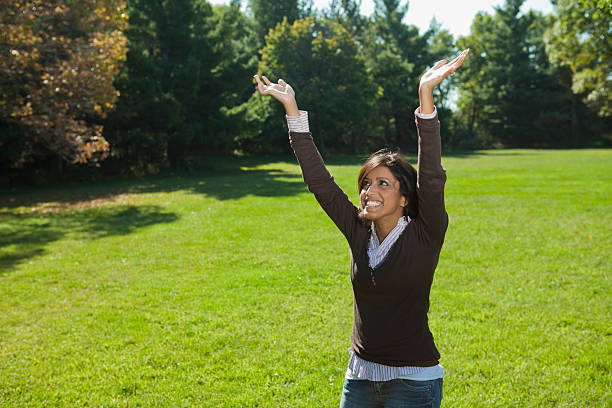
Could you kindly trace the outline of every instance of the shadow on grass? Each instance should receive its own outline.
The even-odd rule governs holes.
[[[227,200],[238,199],[248,195],[252,195],[262,197],[272,197],[291,196],[303,193],[307,190],[300,175],[288,173],[278,169],[268,169],[264,170],[254,169],[237,174],[208,177],[204,177],[196,181],[186,185],[184,189],[195,194],[200,194],[222,200]]]
[[[269,197],[298,195],[306,191],[300,175],[277,169],[260,169],[254,167],[266,163],[265,159],[243,159],[217,160],[218,165],[205,172],[153,176],[149,177],[110,180],[94,183],[76,183],[40,188],[22,188],[0,194],[0,272],[12,268],[18,264],[45,253],[45,248],[51,243],[67,237],[78,239],[93,240],[113,235],[125,235],[143,227],[176,221],[178,216],[158,206],[130,205],[131,195],[147,193],[169,193],[175,191],[182,191],[223,200],[237,199],[249,195]],[[276,163],[284,161],[275,159]]]
[[[212,197],[222,200],[235,199],[248,195],[271,197],[296,195],[304,192],[305,188],[300,175],[277,169],[258,169],[257,166],[270,163],[294,163],[297,167],[297,162],[289,157],[259,158],[230,158],[214,158],[206,170],[179,174],[164,174],[152,176],[108,179],[93,183],[67,183],[49,187],[17,188],[7,191],[0,191],[0,215],[11,213],[18,207],[35,208],[49,203],[61,207],[71,207],[98,200],[113,200],[122,195],[150,193],[168,193],[181,190]]]
[[[299,174],[295,157],[291,156],[271,157],[223,157],[203,158],[201,166],[207,169],[193,172],[176,174],[164,174],[153,176],[106,179],[93,183],[66,183],[55,186],[28,188],[17,188],[10,191],[0,191],[0,216],[11,212],[14,207],[30,207],[34,208],[46,203],[53,203],[59,206],[75,206],[97,200],[111,200],[121,195],[128,194],[156,193],[161,192],[167,193],[181,190],[222,200],[238,199],[248,195],[268,197],[291,196],[305,192],[306,188]],[[334,155],[325,157],[325,161],[328,166],[361,166],[369,155]],[[469,158],[474,156],[487,155],[486,152],[471,151],[473,152],[445,152],[443,157]],[[289,172],[276,168],[257,168],[272,163],[281,163],[295,166],[296,172]],[[417,156],[409,152],[406,157],[410,163],[416,166]],[[505,154],[517,155],[522,153],[509,152]],[[355,180],[359,173],[356,169]]]
[[[94,183],[77,183],[35,188],[19,188],[9,192],[0,192],[0,270],[5,270],[29,259],[44,254],[46,245],[68,236],[91,240],[113,235],[129,234],[136,229],[157,224],[174,222],[179,217],[158,206],[140,206],[130,205],[130,194],[166,193],[182,191],[222,200],[238,199],[248,195],[264,197],[277,197],[298,195],[307,191],[299,173],[296,160],[293,156],[252,158],[218,157],[206,161],[207,171],[182,174],[170,174],[138,178],[108,179]],[[368,155],[338,155],[324,158],[328,166],[351,166],[360,167]],[[445,152],[444,157],[470,157],[488,154],[488,152]],[[271,162],[295,165],[295,171],[289,172],[280,168],[268,168]],[[524,152],[498,152],[494,155],[520,155]],[[407,160],[416,165],[416,155],[407,154]]]
[[[178,219],[177,215],[163,211],[159,206],[116,206],[112,207],[88,209],[80,211],[42,214],[19,214],[3,215],[0,221],[0,270],[4,271],[33,257],[43,255],[47,245],[65,237],[88,240],[93,240],[114,235],[125,235],[131,233],[140,228],[162,223],[170,223]]]
[[[68,236],[80,239],[93,240],[107,236],[129,234],[139,228],[162,223],[171,223],[179,218],[176,214],[167,212],[160,206],[140,206],[130,205],[130,195],[148,193],[170,193],[176,191],[183,191],[220,200],[235,200],[249,195],[264,197],[294,196],[308,191],[297,168],[297,160],[291,156],[284,157],[230,158],[217,157],[207,160],[207,170],[198,172],[118,179],[109,179],[94,183],[76,183],[34,188],[19,188],[9,192],[0,193],[0,269],[5,270],[29,259],[44,254],[46,245]],[[361,166],[368,155],[334,155],[324,158],[328,166]],[[295,171],[287,171],[270,165],[270,163],[280,163],[295,166]],[[416,155],[406,155],[410,162],[416,165]],[[460,157],[462,153],[454,153],[452,157]]]

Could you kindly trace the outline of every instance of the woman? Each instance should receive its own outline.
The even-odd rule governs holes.
[[[284,105],[288,121],[290,141],[309,189],[346,238],[351,249],[351,278],[354,295],[354,318],[349,360],[340,404],[342,408],[357,407],[441,407],[443,370],[439,363],[439,355],[428,327],[429,292],[448,223],[443,194],[446,176],[441,164],[439,122],[433,100],[433,89],[446,77],[460,67],[470,50],[465,50],[450,63],[443,59],[423,75],[419,88],[420,105],[415,112],[419,140],[418,172],[397,153],[383,149],[373,154],[362,167],[358,179],[360,207],[355,207],[329,174],[309,132],[307,112],[298,110],[293,89],[281,79],[274,85],[263,75],[264,82],[255,74],[258,90],[263,95],[271,95]]]

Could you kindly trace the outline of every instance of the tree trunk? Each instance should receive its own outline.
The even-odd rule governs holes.
[[[167,36],[168,25],[166,21],[167,17],[165,14],[164,4],[164,0],[159,0],[159,4],[160,18],[158,22],[158,39],[162,64],[162,74],[161,83],[163,92],[169,92],[171,85],[171,69],[168,52],[166,48],[166,38],[161,38]]]
[[[56,167],[58,179],[60,179],[61,180],[64,174],[64,161],[62,157],[58,155],[56,156],[57,162],[57,169]]]
[[[351,124],[351,152],[353,155],[357,153],[357,149],[359,142],[359,133]]]
[[[580,144],[580,137],[578,128],[577,107],[576,99],[576,95],[572,91],[571,104],[571,147],[578,147]]]
[[[476,113],[475,103],[472,103],[472,107],[468,125],[468,130],[469,134],[472,139],[475,139],[474,130],[475,119]]]

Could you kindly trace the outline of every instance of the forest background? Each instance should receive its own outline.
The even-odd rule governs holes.
[[[612,141],[612,1],[608,0],[555,0],[552,13],[520,12],[524,0],[507,0],[492,13],[480,12],[474,17],[469,35],[456,38],[434,21],[425,32],[405,22],[410,3],[398,0],[376,0],[372,16],[360,15],[360,0],[333,0],[327,9],[314,10],[311,1],[305,0],[232,0],[229,5],[213,6],[205,0],[29,0],[0,2],[0,184],[42,183],[53,180],[90,179],[106,175],[137,174],[204,169],[212,165],[208,157],[223,155],[273,155],[289,153],[280,105],[255,93],[251,75],[259,71],[274,80],[282,77],[296,89],[299,105],[308,109],[313,133],[319,149],[325,153],[365,153],[385,145],[411,152],[417,147],[413,111],[418,104],[417,86],[422,73],[438,59],[453,57],[459,50],[470,47],[470,56],[460,71],[436,90],[436,102],[442,121],[443,144],[446,149],[610,147]]]

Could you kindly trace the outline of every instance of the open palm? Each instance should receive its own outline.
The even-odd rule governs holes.
[[[284,106],[294,100],[295,100],[295,93],[291,86],[281,79],[278,80],[278,83],[272,83],[266,76],[262,76],[264,82],[262,82],[258,75],[253,75],[257,83],[257,89],[261,95],[270,95],[281,102]]]
[[[443,79],[452,74],[461,66],[470,49],[466,49],[453,60],[450,62],[443,60],[438,61],[435,65],[424,74],[421,79],[419,88],[431,90],[437,86]]]

